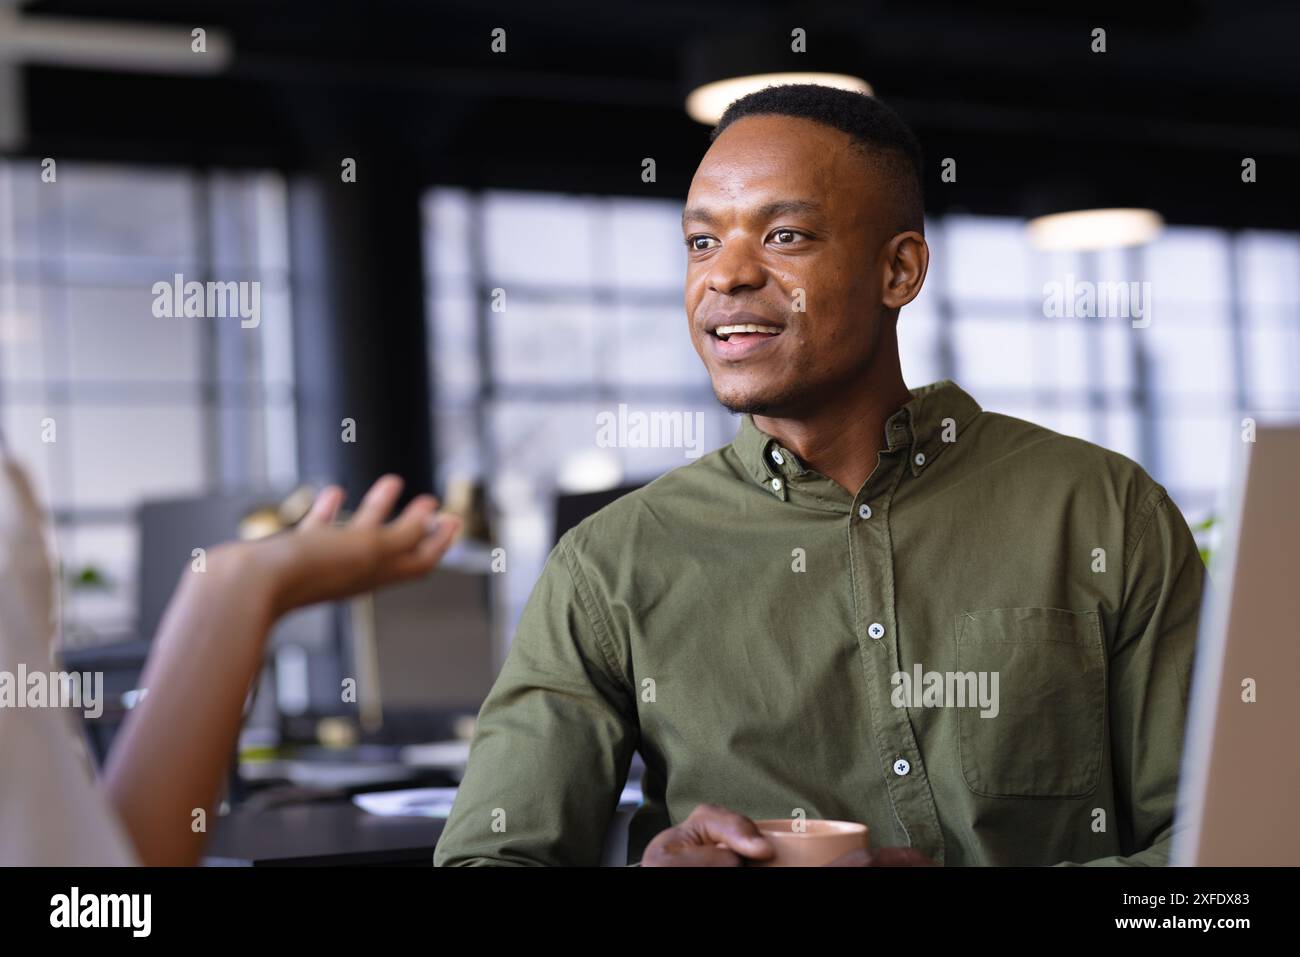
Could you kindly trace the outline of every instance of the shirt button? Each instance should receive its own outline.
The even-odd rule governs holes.
[[[874,622],[869,625],[868,633],[871,638],[878,640],[883,637],[885,631],[884,626],[877,622]]]
[[[922,466],[925,464],[926,458],[925,454],[922,452],[918,452],[914,458],[915,464],[918,466]]]
[[[778,478],[773,478],[771,481],[771,486],[774,491],[779,491],[782,487],[782,481]]]
[[[899,776],[904,776],[908,774],[910,770],[910,764],[906,759],[900,758],[894,762],[893,767],[894,773]]]
[[[860,505],[858,512],[861,519],[870,519],[872,512],[869,505],[865,504]]]
[[[784,459],[779,450],[774,449],[771,453],[771,457],[776,464],[780,465],[784,464]]]

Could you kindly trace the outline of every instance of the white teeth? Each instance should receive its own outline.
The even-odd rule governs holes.
[[[738,333],[744,333],[757,332],[774,335],[780,333],[780,328],[770,326],[754,324],[740,324],[736,325],[731,325],[721,326],[715,329],[715,336],[724,337]]]

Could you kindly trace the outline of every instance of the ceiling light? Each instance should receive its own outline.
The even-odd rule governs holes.
[[[1038,249],[1048,251],[1093,251],[1149,243],[1158,237],[1164,226],[1163,218],[1153,210],[1138,208],[1105,208],[1101,209],[1084,209],[1041,216],[1029,221],[1027,226],[1031,243]]]
[[[696,87],[686,98],[686,110],[693,120],[710,125],[717,123],[729,105],[737,99],[770,86],[790,84],[817,84],[871,95],[873,90],[865,80],[848,74],[817,72],[777,72],[725,78]]]

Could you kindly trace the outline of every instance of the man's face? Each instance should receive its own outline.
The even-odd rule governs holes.
[[[707,367],[717,399],[731,411],[793,417],[828,400],[847,383],[859,381],[870,365],[889,309],[881,307],[892,238],[900,230],[890,214],[881,176],[845,133],[805,119],[781,116],[752,116],[734,122],[716,139],[700,164],[690,187],[683,219],[688,258],[684,300],[694,347]],[[751,325],[763,327],[760,332],[734,329]]]

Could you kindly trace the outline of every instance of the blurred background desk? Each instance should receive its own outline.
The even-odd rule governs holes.
[[[207,866],[431,866],[435,847],[445,824],[445,818],[419,817],[387,817],[369,814],[342,797],[334,800],[267,808],[242,807],[218,819],[203,862]],[[623,866],[626,862],[627,830],[636,807],[622,806],[615,813],[605,844],[602,866]]]
[[[421,817],[381,817],[367,813],[344,798],[335,800],[269,808],[240,808],[218,819],[203,864],[211,866],[432,866],[433,850],[445,824],[444,819]]]

